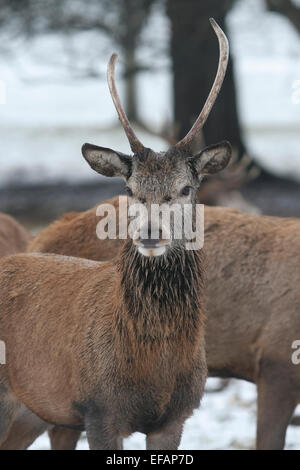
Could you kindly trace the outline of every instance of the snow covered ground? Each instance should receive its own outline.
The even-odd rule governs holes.
[[[208,450],[235,450],[255,449],[256,403],[256,390],[255,386],[244,381],[232,380],[227,388],[221,392],[211,393],[204,394],[201,407],[194,414],[186,423],[183,434],[182,441],[180,448],[187,450],[195,450],[199,449]],[[300,449],[300,427],[289,426],[286,441],[286,449],[293,450]],[[124,440],[124,446],[126,450],[141,450],[145,449],[145,436],[136,432],[129,438]],[[49,449],[49,441],[48,436],[44,433],[31,447],[32,450],[44,450]],[[78,444],[77,448],[82,450],[89,449],[85,435],[84,434]],[[215,385],[218,379],[208,379],[208,385],[210,388]],[[300,411],[300,407],[298,407],[298,415]]]

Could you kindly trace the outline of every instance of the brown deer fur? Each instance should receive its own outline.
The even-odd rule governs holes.
[[[0,258],[12,254],[25,252],[29,242],[32,238],[25,228],[9,215],[0,213]],[[8,447],[12,449],[16,448],[25,449],[33,442],[37,435],[38,435],[44,431],[46,424],[24,407],[20,408],[17,421],[13,433],[7,441]],[[62,437],[66,436],[65,431],[60,439],[62,442]],[[0,449],[5,449],[5,446],[1,446]],[[70,437],[68,437],[68,444],[70,441]],[[71,432],[74,436],[74,431]],[[10,445],[10,440],[12,441]]]
[[[180,417],[189,415],[199,403],[205,375],[205,363],[203,355],[203,328],[201,320],[201,292],[198,287],[199,279],[197,275],[199,265],[194,258],[195,278],[189,276],[188,290],[182,291],[176,289],[178,303],[166,306],[166,318],[161,316],[159,306],[149,297],[154,286],[150,284],[148,293],[143,283],[144,270],[148,268],[141,263],[139,288],[143,293],[143,315],[128,289],[136,280],[127,269],[126,277],[117,274],[122,265],[132,254],[128,246],[121,262],[102,265],[74,259],[66,260],[57,256],[21,256],[6,259],[1,265],[1,288],[6,294],[5,298],[1,297],[1,337],[6,343],[9,374],[1,373],[2,394],[12,387],[20,400],[42,418],[50,422],[72,426],[82,426],[84,413],[88,410],[100,416],[106,426],[119,427],[121,435],[127,435],[135,431],[150,433],[168,425],[174,411],[170,402],[183,401]],[[98,400],[110,403],[109,417],[98,404]],[[153,325],[145,339],[144,320]],[[114,295],[117,291],[124,302],[122,310]],[[170,265],[170,280],[177,272],[175,265]],[[95,381],[95,365],[99,362],[100,369]],[[23,295],[29,292],[30,307]],[[127,413],[133,407],[133,413],[128,422]],[[191,391],[187,385],[192,381],[195,392]],[[64,308],[68,289],[68,309]],[[127,342],[128,350],[124,350],[124,337]],[[186,259],[185,268],[191,270]],[[138,381],[140,390],[135,389]],[[47,289],[43,286],[47,279]],[[26,348],[26,338],[30,346]],[[164,365],[168,358],[168,368]],[[21,314],[25,321],[21,322]]]

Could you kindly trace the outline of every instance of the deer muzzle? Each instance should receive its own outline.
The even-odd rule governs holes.
[[[138,250],[142,255],[150,257],[151,256],[160,256],[164,254],[166,250],[168,245],[170,244],[170,240],[168,236],[162,228],[149,224],[140,227],[135,233],[133,240],[133,242],[138,248]]]

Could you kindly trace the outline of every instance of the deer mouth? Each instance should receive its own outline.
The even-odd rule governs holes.
[[[166,251],[167,247],[170,243],[170,239],[163,237],[163,231],[161,230],[158,231],[158,237],[156,238],[151,237],[151,230],[149,226],[146,230],[138,230],[133,238],[133,242],[140,254],[147,257],[155,257],[163,255]]]
[[[147,257],[157,257],[163,255],[166,251],[166,245],[154,247],[151,248],[140,245],[138,248],[139,253]]]
[[[134,244],[137,248],[140,254],[147,257],[152,257],[159,256],[163,255],[166,251],[168,245],[169,245],[170,241],[165,239],[134,239],[133,242]]]

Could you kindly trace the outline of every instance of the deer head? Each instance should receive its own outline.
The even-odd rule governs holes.
[[[218,69],[214,83],[204,106],[192,128],[182,140],[165,152],[155,152],[149,148],[144,147],[135,134],[122,107],[115,84],[114,72],[117,55],[113,54],[109,62],[107,75],[110,92],[119,117],[128,139],[133,153],[133,157],[111,149],[88,144],[84,144],[82,148],[83,155],[93,170],[105,176],[112,177],[120,177],[125,180],[130,206],[138,203],[144,207],[147,212],[148,217],[140,220],[133,237],[137,250],[144,256],[159,256],[183,244],[185,240],[184,236],[178,238],[174,237],[176,227],[174,222],[167,229],[162,223],[160,218],[153,220],[152,205],[167,208],[173,207],[182,208],[188,205],[194,209],[196,202],[196,195],[204,175],[216,173],[224,169],[229,162],[231,155],[231,145],[226,141],[205,148],[197,154],[193,153],[193,143],[204,124],[211,110],[221,88],[227,67],[229,51],[227,37],[212,18],[210,21],[219,41],[220,55]],[[190,214],[192,220],[195,216],[195,211],[191,209]]]

